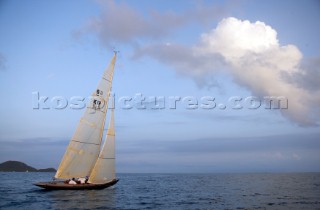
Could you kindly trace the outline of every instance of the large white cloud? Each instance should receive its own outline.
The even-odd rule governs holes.
[[[203,85],[207,82],[209,77],[219,70],[226,70],[232,74],[234,81],[250,90],[254,95],[262,97],[267,96],[283,96],[287,98],[289,103],[288,109],[280,109],[281,113],[286,117],[296,122],[301,125],[315,125],[319,119],[320,89],[311,90],[303,85],[303,82],[297,82],[296,75],[303,75],[298,78],[303,81],[303,77],[309,70],[301,67],[303,55],[295,45],[280,45],[277,36],[277,32],[271,27],[260,21],[253,23],[231,17],[222,20],[217,27],[208,33],[202,34],[198,44],[191,47],[173,44],[153,45],[147,46],[138,50],[135,55],[137,57],[145,55],[151,56],[163,62],[173,65],[178,72],[193,77],[199,83]]]
[[[203,45],[202,47],[208,51],[217,51],[229,60],[229,59],[242,57],[248,52],[259,53],[263,52],[267,50],[278,46],[277,34],[275,30],[261,22],[251,23],[248,21],[242,21],[232,17],[230,18],[224,19],[218,24],[217,28],[208,33],[203,34],[201,37]]]

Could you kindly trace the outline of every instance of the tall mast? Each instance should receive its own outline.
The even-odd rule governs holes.
[[[92,93],[90,102],[78,124],[75,132],[69,144],[60,164],[55,176],[57,178],[61,178],[84,177],[89,175],[93,168],[99,155],[105,120],[112,83],[117,52],[115,52],[113,57],[106,70],[105,70],[96,90]]]

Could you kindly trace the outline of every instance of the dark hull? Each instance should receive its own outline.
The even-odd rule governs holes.
[[[70,184],[66,184],[63,182],[43,182],[35,183],[36,186],[49,190],[79,190],[98,189],[103,189],[114,185],[120,180],[118,179],[114,179],[109,182],[101,184],[93,184],[89,183],[83,184],[78,184],[74,185]]]

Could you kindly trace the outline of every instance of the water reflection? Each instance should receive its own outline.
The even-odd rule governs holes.
[[[101,209],[114,208],[116,204],[115,203],[115,196],[116,188],[108,188],[103,190],[83,190],[79,191],[75,190],[76,191],[70,190],[47,191],[46,192],[48,196],[48,200],[51,204],[52,209]]]

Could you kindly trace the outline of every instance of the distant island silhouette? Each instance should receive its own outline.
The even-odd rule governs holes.
[[[16,161],[7,161],[0,164],[0,172],[56,172],[56,169],[52,168],[38,169],[32,167],[22,162]]]

